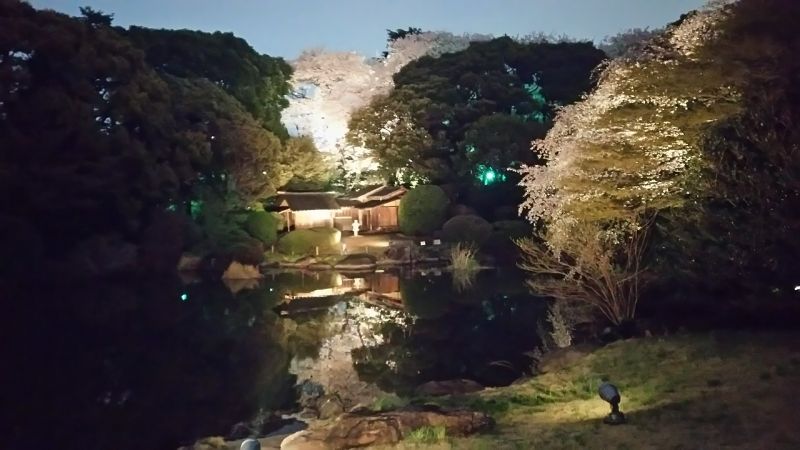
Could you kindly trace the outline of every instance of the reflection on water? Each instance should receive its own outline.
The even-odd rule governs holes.
[[[320,287],[312,283],[293,291],[282,311],[292,320],[302,324],[312,312],[316,311],[315,321],[324,316],[330,325],[328,334],[320,339],[324,354],[318,359],[295,360],[291,369],[301,379],[311,379],[355,401],[363,400],[362,392],[374,393],[376,388],[382,391],[407,394],[424,381],[469,377],[486,385],[506,385],[527,371],[531,362],[527,353],[539,344],[536,323],[545,305],[529,294],[518,273],[484,272],[477,274],[469,289],[454,281],[450,275],[439,270],[422,273],[406,274],[393,272],[350,275],[319,275],[333,283],[333,296],[319,297]]]
[[[227,433],[233,422],[255,415],[260,408],[278,408],[292,402],[292,380],[288,372],[290,357],[281,341],[278,316],[271,310],[278,299],[262,293],[234,297],[222,284],[185,286],[164,281],[100,283],[85,287],[51,287],[3,290],[4,312],[2,319],[3,344],[2,403],[3,448],[41,448],[31,442],[40,442],[45,447],[96,449],[172,449],[199,436]]]
[[[0,424],[5,448],[30,448],[31,439],[49,439],[61,448],[104,449],[172,449],[203,436],[225,435],[235,423],[255,417],[260,411],[292,408],[297,397],[293,386],[308,378],[354,402],[367,400],[381,392],[409,393],[418,384],[430,380],[466,377],[487,384],[505,384],[515,378],[531,363],[524,353],[538,345],[534,324],[543,306],[526,292],[519,278],[498,273],[480,273],[472,288],[459,293],[447,273],[409,274],[391,272],[366,274],[307,273],[269,273],[261,283],[243,286],[196,282],[187,285],[171,280],[97,283],[84,287],[5,288],[1,293],[6,307],[0,323],[4,366],[0,381]]]

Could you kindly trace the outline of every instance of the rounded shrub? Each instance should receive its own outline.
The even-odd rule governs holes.
[[[292,231],[286,234],[279,239],[277,245],[277,250],[281,253],[289,255],[310,255],[315,253],[316,247],[319,247],[320,253],[329,253],[334,252],[338,253],[338,245],[341,240],[341,233],[338,229],[325,227],[320,228],[302,229]]]
[[[401,200],[398,213],[399,228],[404,234],[415,235],[429,234],[440,228],[446,217],[449,201],[447,195],[440,187],[432,185],[420,185],[410,190]]]
[[[227,254],[231,260],[236,261],[242,264],[251,265],[259,265],[264,259],[264,248],[262,243],[256,239],[246,239],[231,245],[227,250]]]
[[[476,215],[457,215],[446,222],[443,226],[442,231],[442,235],[445,240],[451,242],[458,242],[481,245],[488,239],[492,231],[492,225],[487,221],[481,217]]]
[[[266,245],[273,245],[277,240],[277,233],[282,224],[282,220],[277,214],[264,211],[254,211],[248,214],[244,222],[244,230],[251,236],[257,239]]]

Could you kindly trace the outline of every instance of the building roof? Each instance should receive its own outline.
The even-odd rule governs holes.
[[[342,199],[353,200],[364,202],[376,199],[381,199],[385,197],[392,197],[401,195],[406,192],[406,189],[400,186],[375,185],[371,185],[341,197]]]
[[[325,210],[338,210],[340,207],[336,200],[335,194],[327,192],[281,192],[277,197],[277,207],[287,207],[294,211]]]
[[[288,209],[295,211],[324,210],[337,210],[342,207],[369,208],[381,205],[395,200],[405,193],[406,189],[402,187],[379,185],[374,185],[366,187],[347,196],[337,197],[335,193],[329,192],[279,192],[269,207],[273,211],[284,211]]]
[[[382,186],[378,191],[370,192],[369,197],[383,197],[401,195],[399,194],[405,193],[405,188],[401,187],[393,186]]]
[[[356,198],[360,197],[365,196],[384,187],[384,185],[380,184],[375,184],[373,185],[368,185],[350,193],[345,196],[347,198]]]

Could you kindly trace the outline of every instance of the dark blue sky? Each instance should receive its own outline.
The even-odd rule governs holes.
[[[538,31],[598,40],[622,30],[634,27],[659,27],[678,18],[681,14],[704,4],[706,0],[29,0],[35,7],[53,9],[77,16],[79,6],[88,5],[115,15],[115,24],[125,26],[134,24],[158,28],[184,28],[211,31],[231,31],[244,38],[260,52],[292,59],[304,48],[323,47],[333,50],[354,50],[369,56],[376,56],[384,47],[385,29],[413,26],[428,30],[442,30],[457,33],[469,32],[516,36]]]

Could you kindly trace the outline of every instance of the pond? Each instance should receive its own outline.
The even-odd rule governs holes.
[[[546,303],[529,293],[520,274],[513,271],[485,271],[472,280],[455,280],[448,274],[432,268],[428,271],[357,274],[284,272],[269,273],[261,282],[208,283],[191,280],[148,280],[104,282],[81,287],[33,287],[4,289],[5,310],[0,327],[3,344],[2,405],[2,436],[16,449],[32,439],[50,439],[61,448],[173,449],[205,436],[226,435],[235,423],[251,419],[263,411],[290,411],[296,407],[298,384],[310,381],[342,396],[347,403],[369,402],[382,395],[410,396],[425,381],[468,378],[486,385],[506,385],[527,372],[531,363],[530,351],[539,345]]]

